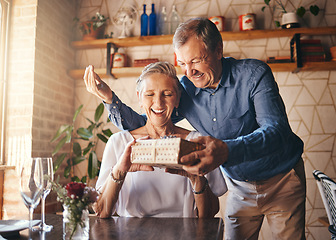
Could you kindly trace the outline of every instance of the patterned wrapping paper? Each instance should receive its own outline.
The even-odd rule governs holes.
[[[178,169],[182,168],[180,160],[181,157],[194,151],[200,150],[204,148],[204,146],[198,143],[192,142],[179,138],[167,138],[163,139],[152,139],[140,140],[135,143],[132,147],[131,158],[132,163],[144,164],[157,167],[164,168],[174,168]]]

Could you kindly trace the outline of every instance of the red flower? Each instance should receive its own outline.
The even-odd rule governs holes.
[[[86,186],[85,184],[77,182],[71,182],[67,184],[65,188],[67,191],[67,196],[71,198],[76,198],[76,197],[81,198],[83,196],[84,190],[84,189]],[[73,197],[72,196],[73,194]]]

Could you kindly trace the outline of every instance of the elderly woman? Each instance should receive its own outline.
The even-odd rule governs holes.
[[[101,168],[96,187],[102,193],[94,207],[96,214],[102,218],[106,218],[117,212],[118,216],[137,217],[193,217],[208,218],[213,217],[219,210],[218,196],[224,194],[226,187],[225,182],[219,168],[204,176],[191,175],[183,170],[163,169],[137,164],[132,164],[130,159],[131,147],[138,138],[148,138],[155,139],[169,136],[173,136],[188,140],[198,137],[201,133],[190,131],[174,125],[171,120],[171,115],[174,109],[178,107],[180,98],[181,90],[174,66],[164,61],[146,66],[137,82],[137,94],[139,102],[147,117],[146,125],[132,131],[122,131],[112,135],[107,143],[103,156]],[[102,81],[91,66],[85,71],[84,80],[87,87],[99,87]]]

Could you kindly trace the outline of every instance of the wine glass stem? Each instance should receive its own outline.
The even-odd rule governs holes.
[[[32,231],[32,226],[33,216],[34,208],[33,207],[29,207],[29,230]]]
[[[42,220],[41,225],[43,227],[45,223],[45,204],[46,194],[42,194],[41,199],[41,209],[42,207],[41,212],[41,222]]]

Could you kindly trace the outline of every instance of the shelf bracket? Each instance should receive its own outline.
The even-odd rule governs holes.
[[[106,50],[107,48],[106,61],[106,74],[116,80],[117,78],[112,74],[113,58],[111,56],[111,47],[113,47],[114,51],[113,53],[116,53],[118,51],[118,47],[113,43],[109,42],[107,44]]]
[[[301,69],[303,67],[302,56],[301,48],[300,44],[300,40],[301,34],[296,32],[290,42],[291,60],[292,62],[296,62],[296,69],[293,70],[293,73],[298,73]]]

